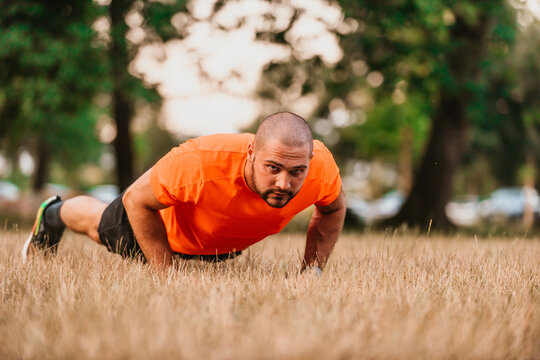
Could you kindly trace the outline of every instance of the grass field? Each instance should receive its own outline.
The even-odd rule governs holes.
[[[320,276],[297,273],[304,240],[301,235],[283,235],[270,238],[252,248],[238,259],[222,264],[211,264],[195,261],[183,262],[178,270],[159,275],[143,264],[123,260],[81,237],[68,233],[64,239],[57,257],[51,259],[37,258],[24,266],[17,255],[27,233],[2,231],[0,235],[0,359],[373,359],[540,359],[540,239],[490,239],[426,237],[371,235],[344,235],[340,241],[326,271]]]

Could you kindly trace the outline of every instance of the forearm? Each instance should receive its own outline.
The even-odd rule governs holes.
[[[305,254],[302,268],[317,266],[322,269],[325,265],[337,241],[342,229],[345,215],[345,208],[340,208],[334,211],[325,213],[321,212],[318,208],[315,208],[313,215],[308,228],[307,234]]]
[[[163,269],[171,265],[174,253],[170,248],[167,237],[165,226],[158,211],[154,209],[142,206],[136,202],[136,198],[130,197],[127,192],[124,198],[124,205],[136,239],[143,253],[150,264],[157,268]]]

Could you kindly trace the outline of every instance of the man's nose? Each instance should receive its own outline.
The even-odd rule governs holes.
[[[278,189],[283,190],[289,191],[291,188],[291,177],[287,172],[283,172],[279,174],[278,175],[276,180],[276,184],[275,184]]]

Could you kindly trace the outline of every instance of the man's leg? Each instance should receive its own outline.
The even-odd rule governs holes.
[[[97,229],[104,209],[106,208],[106,204],[96,199],[86,196],[82,196],[71,199],[64,202],[57,196],[53,196],[43,202],[38,210],[34,226],[21,251],[22,259],[25,263],[26,259],[37,251],[42,251],[46,253],[56,253],[65,228],[67,227],[76,232],[86,234],[93,240],[100,243]]]
[[[86,235],[94,241],[101,244],[98,232],[98,227],[103,213],[108,204],[89,196],[78,196],[64,201],[60,209],[60,218],[67,228],[77,233]]]
[[[56,253],[63,232],[66,227],[74,232],[86,235],[95,242],[106,246],[109,251],[119,254],[123,257],[139,259],[144,262],[145,258],[135,238],[122,201],[123,193],[109,204],[88,196],[79,196],[63,201],[57,195],[48,199],[40,206],[32,232],[26,241],[21,251],[23,262],[36,251],[41,251],[45,253]]]

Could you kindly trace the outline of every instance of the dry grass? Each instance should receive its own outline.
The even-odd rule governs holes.
[[[52,259],[37,258],[25,266],[19,261],[18,252],[26,233],[0,231],[0,359],[7,359],[270,359],[417,359],[540,359],[540,241],[527,239],[476,240],[469,238],[417,238],[404,236],[385,239],[384,235],[343,236],[327,270],[321,277],[296,274],[304,239],[300,236],[281,235],[267,240],[236,260],[223,264],[210,264],[193,261],[183,263],[180,270],[161,275],[138,263],[126,261],[75,235],[67,234],[57,257]]]

